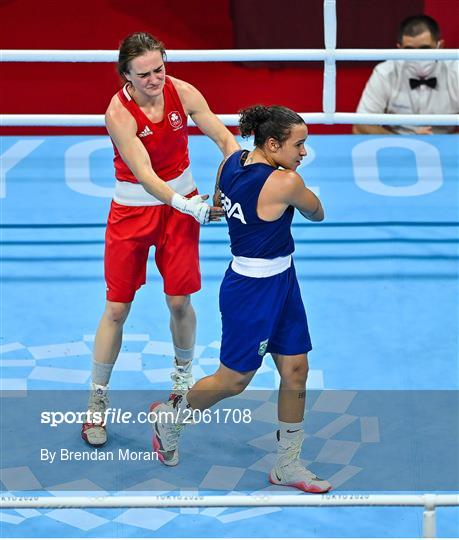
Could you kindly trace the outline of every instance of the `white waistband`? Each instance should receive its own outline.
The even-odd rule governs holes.
[[[115,191],[113,199],[116,203],[128,206],[151,206],[164,204],[154,196],[147,192],[141,184],[124,181],[120,181],[116,180]],[[197,189],[191,173],[191,169],[189,166],[181,175],[171,180],[166,182],[172,189],[181,195],[188,195]]]
[[[292,256],[289,255],[284,257],[279,257],[272,259],[250,258],[238,256],[234,256],[231,265],[234,272],[248,277],[261,278],[273,276],[281,273],[290,268],[292,261]]]

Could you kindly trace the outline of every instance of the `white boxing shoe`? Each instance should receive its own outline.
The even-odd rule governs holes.
[[[81,436],[86,443],[94,447],[100,447],[106,444],[108,438],[106,428],[103,422],[98,422],[88,421],[83,424],[81,431]],[[88,406],[88,410],[92,413],[99,413],[103,416],[109,404],[108,390],[108,386],[99,385],[91,382],[91,388]]]
[[[332,486],[328,481],[320,479],[312,472],[304,466],[300,459],[301,448],[304,437],[304,433],[301,429],[295,438],[287,438],[280,440],[280,434],[278,430],[277,435],[279,445],[278,460],[269,477],[269,481],[273,484],[293,487],[309,493],[325,493],[331,490]]]
[[[178,422],[178,412],[176,406],[177,402],[182,399],[181,396],[175,396],[174,401],[170,401],[166,403],[160,402],[153,403],[150,407],[150,413],[154,413],[155,417],[153,423],[153,437],[152,442],[153,450],[158,453],[158,458],[164,465],[171,466],[177,465],[179,461],[179,456],[178,443],[181,432],[185,424]]]
[[[190,361],[185,365],[180,365],[175,358],[174,361],[174,372],[170,374],[173,382],[173,387],[171,397],[174,395],[183,395],[192,387],[194,383],[194,379],[192,373],[192,361]]]

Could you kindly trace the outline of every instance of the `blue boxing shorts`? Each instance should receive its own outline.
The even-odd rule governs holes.
[[[287,355],[295,355],[307,353],[312,349],[305,310],[303,304],[293,262],[288,269],[269,277],[249,277],[235,272],[231,266],[227,270],[221,285],[219,298],[222,321],[222,338],[220,360],[225,366],[239,372],[258,370],[266,352]]]

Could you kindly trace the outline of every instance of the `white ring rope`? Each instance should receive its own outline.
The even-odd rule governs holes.
[[[92,497],[88,496],[80,497],[71,496],[67,497],[23,497],[1,496],[0,508],[11,509],[26,508],[156,508],[173,507],[177,508],[204,507],[317,507],[340,506],[344,507],[385,506],[419,506],[424,507],[423,518],[423,538],[433,538],[436,534],[436,507],[443,506],[459,506],[459,495],[438,495],[434,494],[416,495],[347,495],[343,494],[298,496],[294,495],[239,495],[209,496],[194,495],[186,496],[110,496]]]
[[[445,114],[434,115],[430,114],[420,115],[374,114],[350,113],[336,113],[332,114],[320,113],[299,113],[307,124],[351,124],[398,125],[402,124],[419,125],[459,125],[459,115]],[[0,115],[0,126],[46,126],[63,127],[67,126],[86,127],[104,127],[104,115],[62,114],[13,114],[9,115]],[[235,114],[218,114],[219,119],[227,126],[238,126],[239,115]],[[187,125],[196,126],[190,118]]]
[[[353,495],[338,494],[297,496],[299,495],[226,495],[154,496],[83,496],[29,497],[1,496],[0,508],[102,508],[183,507],[238,507],[306,506],[310,507],[329,506],[421,506],[430,509],[441,506],[459,506],[459,495],[438,495],[434,494],[416,495],[371,495],[361,494]]]
[[[421,49],[416,50],[398,49],[255,49],[195,50],[167,50],[167,62],[224,62],[267,61],[324,61],[328,60],[345,61],[371,61],[392,59],[397,60],[425,60],[433,58],[439,60],[458,60],[459,54],[458,49],[437,49],[433,50]],[[118,58],[118,50],[0,50],[0,62],[9,62],[116,62]]]

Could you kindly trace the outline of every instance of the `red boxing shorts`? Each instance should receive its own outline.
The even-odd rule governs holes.
[[[179,212],[168,205],[146,206],[125,206],[112,201],[107,226],[105,241],[105,279],[107,287],[107,301],[127,303],[132,301],[136,292],[146,281],[146,269],[150,246],[156,246],[155,261],[164,282],[164,291],[167,295],[180,296],[197,292],[201,287],[201,277],[199,263],[199,239],[200,225],[193,217]],[[195,192],[187,196],[194,196]]]

